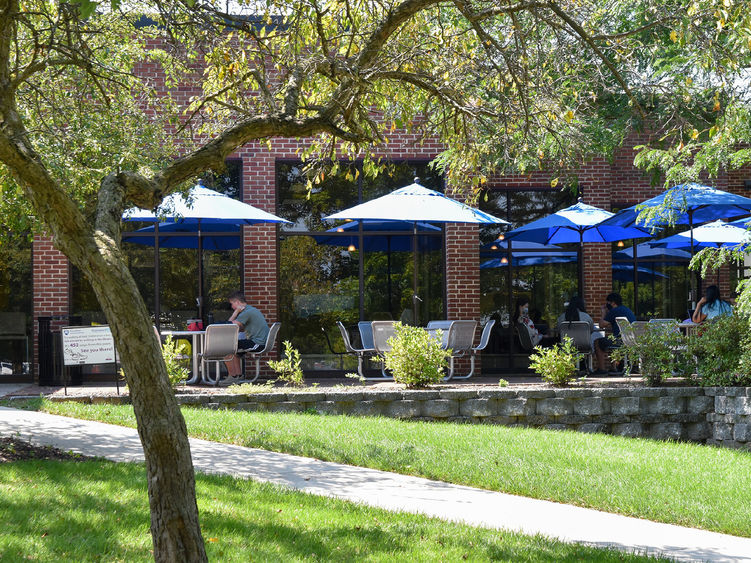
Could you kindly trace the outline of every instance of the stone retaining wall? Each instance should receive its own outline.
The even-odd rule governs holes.
[[[283,391],[253,394],[210,394],[178,395],[179,404],[215,408],[276,412],[312,412],[361,416],[381,416],[417,420],[483,423],[605,433],[624,436],[693,441],[729,447],[751,448],[751,388],[686,387],[632,388],[529,389],[431,390],[355,391],[351,390],[288,392]]]

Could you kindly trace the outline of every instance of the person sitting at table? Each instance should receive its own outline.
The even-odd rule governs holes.
[[[720,292],[717,285],[711,285],[706,288],[704,295],[697,304],[696,308],[692,315],[692,322],[699,324],[706,320],[710,320],[722,315],[728,315],[732,314],[733,309],[731,304],[720,297]]]
[[[235,291],[227,297],[233,312],[228,321],[238,325],[240,333],[238,343],[238,349],[247,352],[255,352],[264,348],[269,331],[269,327],[262,313],[256,308],[247,304],[245,296],[241,291]],[[225,363],[230,378],[242,378],[242,364],[239,356],[234,356]]]
[[[563,323],[570,321],[583,321],[588,323],[590,335],[590,343],[593,350],[595,341],[599,338],[601,333],[595,331],[594,326],[594,322],[590,315],[586,313],[584,301],[580,296],[573,296],[566,306],[566,311],[557,318],[557,330],[560,335]]]
[[[636,319],[634,313],[627,307],[623,305],[621,296],[617,293],[610,293],[606,298],[606,302],[602,307],[602,317],[599,323],[600,329],[612,328],[613,339],[606,337],[598,338],[595,342],[595,351],[598,365],[598,369],[594,373],[594,375],[604,375],[608,373],[605,367],[606,361],[609,357],[608,350],[615,346],[620,346],[620,329],[615,320],[618,317],[624,317],[632,324]]]
[[[554,341],[554,339],[546,336],[538,330],[529,315],[529,299],[525,297],[521,297],[517,299],[514,314],[512,318],[514,326],[518,323],[524,325],[528,332],[533,346],[541,345],[546,346],[551,345]]]

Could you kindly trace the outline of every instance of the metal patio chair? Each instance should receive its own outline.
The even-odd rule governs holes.
[[[260,374],[260,357],[270,352],[274,347],[277,335],[281,326],[281,322],[274,322],[269,329],[265,344],[263,349],[256,351],[242,350],[238,350],[238,355],[250,358],[255,361],[255,373],[253,379],[247,379],[244,381],[251,383],[256,381]]]
[[[206,328],[203,348],[197,355],[200,361],[200,372],[203,380],[208,382],[214,385],[218,385],[220,378],[220,368],[221,362],[229,360],[236,355],[237,350],[239,326],[234,324],[218,324],[210,325]],[[206,371],[206,364],[213,363],[216,365],[215,377],[212,379]]]
[[[569,336],[572,340],[578,352],[584,354],[585,368],[588,374],[592,372],[592,363],[594,351],[592,346],[590,324],[586,321],[563,321],[560,326],[560,330],[561,342],[565,336]]]
[[[458,320],[452,322],[448,332],[445,348],[452,351],[449,360],[449,373],[444,377],[444,381],[448,381],[454,377],[455,366],[454,362],[456,358],[464,357],[466,354],[471,352],[474,342],[474,338],[477,326],[477,321],[471,320]]]

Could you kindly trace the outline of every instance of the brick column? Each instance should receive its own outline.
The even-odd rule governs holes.
[[[32,252],[33,306],[34,333],[33,338],[33,372],[35,381],[39,380],[38,351],[38,324],[37,320],[39,316],[56,316],[70,314],[70,288],[69,265],[67,257],[55,248],[50,237],[38,235],[34,237]],[[58,320],[57,325],[67,324]]]

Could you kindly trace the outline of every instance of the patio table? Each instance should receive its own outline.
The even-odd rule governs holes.
[[[202,350],[205,336],[205,330],[192,331],[184,330],[164,330],[159,332],[161,337],[165,337],[170,336],[174,339],[178,339],[187,337],[191,337],[192,355],[192,376],[187,382],[187,384],[197,384],[203,382],[203,376],[199,369],[198,354]]]

